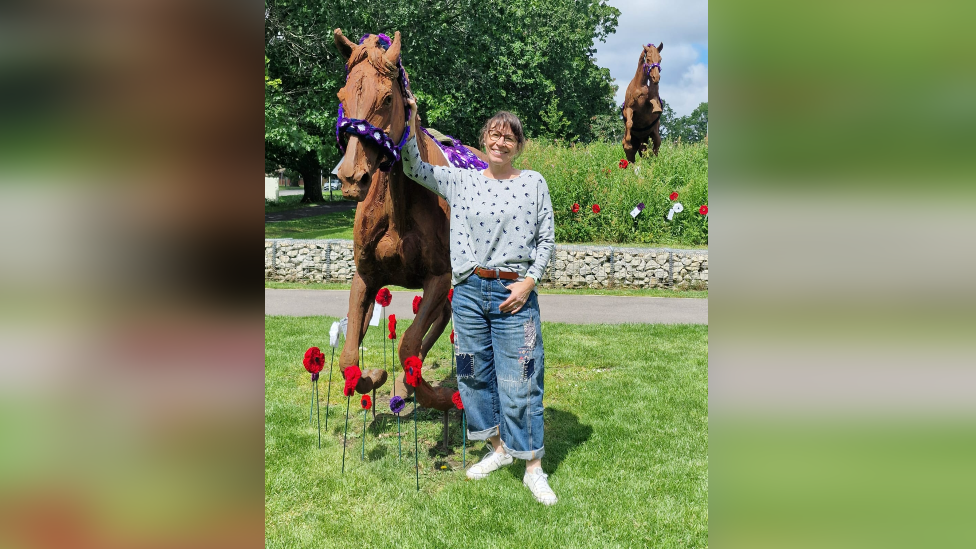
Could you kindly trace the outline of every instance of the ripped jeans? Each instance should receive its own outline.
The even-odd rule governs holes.
[[[473,274],[455,287],[452,302],[458,382],[468,428],[468,437],[473,440],[484,440],[499,433],[504,449],[515,458],[527,460],[540,458],[544,455],[543,434],[543,397],[544,357],[537,293],[533,292],[525,305],[515,314],[499,312],[499,305],[511,294],[505,287],[515,281],[481,278]]]

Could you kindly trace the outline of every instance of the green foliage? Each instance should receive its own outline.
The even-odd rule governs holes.
[[[614,111],[612,82],[608,70],[594,64],[594,42],[614,33],[620,11],[599,0],[532,0],[515,4],[501,0],[422,1],[410,0],[394,3],[368,0],[351,4],[334,0],[266,0],[265,34],[266,56],[266,169],[281,166],[309,175],[339,162],[333,134],[338,105],[336,94],[345,81],[344,63],[333,44],[332,29],[339,28],[354,42],[365,34],[384,33],[392,37],[399,29],[403,42],[403,61],[419,103],[424,123],[474,144],[485,120],[499,110],[511,110],[521,117],[529,136],[537,134],[562,139],[578,136],[584,140],[594,139],[590,118]]]
[[[579,325],[542,323],[545,346],[545,450],[542,463],[560,500],[553,508],[538,504],[521,482],[525,464],[521,460],[481,481],[466,481],[462,469],[462,442],[458,412],[450,412],[450,451],[435,449],[443,439],[442,412],[417,408],[420,490],[415,488],[413,403],[401,415],[403,460],[399,459],[396,417],[388,411],[389,385],[377,390],[377,419],[363,413],[355,396],[350,407],[344,474],[342,470],[346,403],[336,365],[330,397],[328,364],[318,380],[323,447],[318,448],[317,427],[308,420],[313,385],[300,360],[307,348],[317,344],[329,356],[327,336],[333,317],[266,317],[265,357],[266,547],[574,547],[708,547],[708,326],[698,325]],[[425,358],[424,378],[454,387],[447,329]],[[390,362],[391,350],[384,331],[374,327],[364,336],[364,366],[377,369]],[[468,441],[466,467],[484,455],[484,443]],[[412,321],[400,318],[397,330],[402,333]],[[364,421],[366,425],[365,456],[362,460]]]
[[[563,242],[653,243],[670,246],[708,245],[708,219],[698,213],[698,207],[708,203],[708,144],[664,143],[657,156],[640,158],[625,169],[619,169],[618,164],[623,157],[621,144],[596,142],[585,145],[564,145],[543,143],[538,140],[528,142],[524,152],[516,161],[517,167],[538,171],[544,176],[549,187],[555,213],[556,241]],[[685,210],[668,223],[664,218],[672,204],[668,195],[674,190]],[[629,214],[641,201],[646,208],[634,219]],[[600,204],[601,213],[595,214],[590,210],[593,204]],[[574,202],[582,207],[578,213],[572,212]]]
[[[707,135],[708,123],[708,102],[703,102],[689,115],[682,117],[676,117],[674,112],[666,102],[661,119],[661,132],[662,140],[676,142],[695,143],[703,141]]]

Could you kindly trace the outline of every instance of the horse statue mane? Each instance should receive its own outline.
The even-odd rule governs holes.
[[[662,43],[655,47],[651,44],[644,45],[638,60],[637,69],[626,90],[625,99],[621,112],[625,123],[625,134],[623,140],[623,148],[628,161],[633,162],[639,153],[642,157],[647,148],[647,140],[651,140],[653,145],[652,152],[656,157],[661,143],[660,132],[660,119],[664,104],[659,95],[659,84],[660,80]]]
[[[390,284],[423,291],[423,298],[413,324],[401,335],[398,353],[401,368],[407,357],[416,356],[422,360],[444,330],[451,316],[448,292],[451,287],[450,245],[449,241],[450,207],[444,200],[404,175],[400,153],[409,136],[406,125],[409,114],[405,99],[410,82],[400,60],[401,38],[398,31],[392,40],[385,35],[366,35],[357,44],[346,38],[338,28],[334,30],[334,43],[346,61],[347,79],[338,96],[340,102],[336,133],[337,143],[343,155],[338,173],[344,199],[358,201],[353,229],[355,272],[350,290],[347,336],[339,361],[340,371],[359,363],[358,348],[366,334],[378,290]],[[445,410],[453,407],[451,388],[433,386],[422,380],[416,388],[417,402],[424,407]],[[426,132],[417,132],[418,147],[425,162],[436,165],[448,165],[448,157]],[[386,369],[371,369],[364,372],[355,390],[362,394],[375,390],[387,381]],[[474,165],[483,158],[482,152],[458,144],[457,156],[469,159]]]

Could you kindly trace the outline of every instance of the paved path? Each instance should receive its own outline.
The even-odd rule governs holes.
[[[581,324],[606,323],[612,324],[629,323],[657,323],[674,324],[683,323],[708,324],[708,299],[551,294],[539,294],[542,321]],[[342,318],[347,315],[349,290],[266,289],[265,294],[265,315],[306,316],[324,315]],[[413,318],[412,305],[413,297],[421,293],[417,292],[393,292],[393,301],[387,312],[402,318]]]

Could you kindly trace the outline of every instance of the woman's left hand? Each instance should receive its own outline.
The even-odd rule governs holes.
[[[513,283],[506,288],[512,293],[505,301],[500,304],[499,308],[501,312],[515,314],[523,307],[530,297],[532,292],[535,287],[535,281],[530,277],[526,277],[524,280]]]

